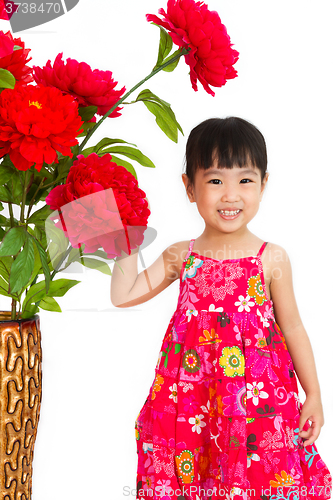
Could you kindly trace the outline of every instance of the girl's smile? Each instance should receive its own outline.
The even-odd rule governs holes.
[[[240,209],[230,209],[228,210],[218,210],[222,218],[226,220],[232,220],[236,218],[237,218],[241,211]]]

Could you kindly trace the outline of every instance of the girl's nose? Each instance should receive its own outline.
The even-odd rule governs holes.
[[[221,199],[222,202],[230,202],[230,203],[239,201],[239,194],[236,186],[230,184],[228,185],[226,184],[223,191]]]

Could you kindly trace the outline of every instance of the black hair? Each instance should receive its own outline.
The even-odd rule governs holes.
[[[267,168],[267,153],[265,139],[259,130],[251,123],[243,119],[236,117],[228,117],[223,119],[219,118],[212,118],[204,121],[195,127],[191,132],[188,138],[186,148],[186,168],[185,172],[189,180],[189,184],[193,186],[196,170],[201,169],[208,170],[216,157],[219,168],[232,168],[236,165],[242,167],[250,163],[259,169],[261,174],[261,181],[263,181]]]

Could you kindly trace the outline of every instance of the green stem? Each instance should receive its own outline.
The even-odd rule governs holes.
[[[16,302],[14,298],[12,298],[11,309],[11,319],[14,320],[15,320],[16,314]],[[12,206],[12,203],[9,202],[8,205],[9,210],[11,227],[14,227],[14,218]],[[5,291],[8,293],[8,290]]]
[[[27,188],[28,184],[29,176],[29,171],[26,171],[25,174],[24,179],[23,192],[21,208],[20,221],[23,225],[24,223],[24,209],[25,205]],[[11,319],[15,321],[16,315],[16,311],[17,301],[13,298],[12,297],[11,312]],[[10,214],[11,224],[13,223],[13,213],[11,204],[9,204],[9,210]],[[15,256],[14,259],[15,261]]]
[[[71,244],[65,253],[62,259],[58,264],[56,268],[55,268],[50,276],[50,280],[51,282],[58,271],[59,273],[59,269],[61,265],[67,257],[72,249],[73,247],[72,248]],[[40,300],[35,303],[35,305],[38,307],[41,300]],[[38,275],[37,275],[34,281],[36,280]],[[34,283],[31,284],[31,285],[32,286]]]
[[[21,208],[20,222],[23,224],[24,222],[24,211],[26,198],[28,181],[29,172],[28,169],[25,173],[23,189],[23,194]]]
[[[9,213],[10,217],[11,228],[14,227],[14,218],[12,204],[11,202],[8,202]]]
[[[78,154],[82,151],[84,147],[93,134],[106,118],[121,104],[138,88],[144,83],[166,67],[173,63],[182,56],[189,53],[190,49],[183,48],[182,51],[168,61],[152,71],[152,72],[138,83],[129,91],[111,108],[107,112],[96,124],[89,132],[79,147]]]
[[[27,219],[28,221],[30,214],[30,213],[33,207],[33,203],[35,199],[38,192],[41,188],[42,187],[45,180],[45,178],[43,178],[38,187],[32,199],[28,208]]]

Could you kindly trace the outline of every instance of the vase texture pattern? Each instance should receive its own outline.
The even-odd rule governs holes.
[[[40,412],[42,384],[42,359],[40,321],[38,314],[26,319],[11,320],[11,312],[1,310],[0,315],[0,500],[30,500],[32,485],[32,467],[34,448]]]

